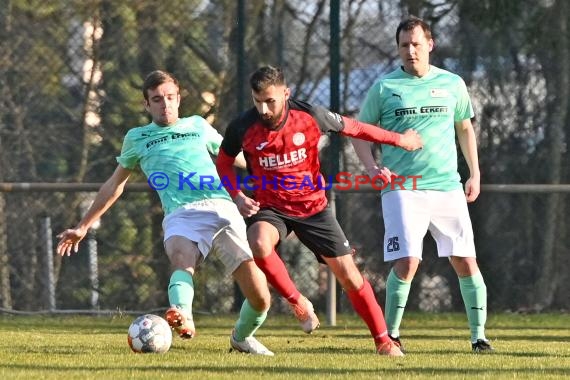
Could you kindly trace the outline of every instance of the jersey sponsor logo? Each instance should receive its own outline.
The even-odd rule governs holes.
[[[259,165],[264,168],[269,170],[273,170],[281,168],[293,166],[305,161],[307,157],[306,150],[305,148],[300,148],[300,149],[290,152],[282,154],[267,156],[263,157],[259,157]]]
[[[181,139],[190,139],[199,138],[201,134],[194,132],[187,133],[174,133],[171,135],[166,135],[152,140],[146,143],[145,145],[147,149],[157,146],[157,145],[167,143]]]
[[[173,141],[174,140],[184,138],[184,139],[189,138],[197,138],[199,137],[199,133],[194,132],[191,132],[187,133],[173,133],[171,137]]]
[[[444,89],[431,89],[430,92],[430,96],[436,98],[444,98],[449,96],[449,94],[448,90]]]
[[[420,113],[447,113],[448,111],[448,107],[446,106],[424,106],[420,108]]]
[[[444,106],[423,106],[421,107],[415,107],[399,108],[394,111],[396,117],[400,117],[404,116],[424,114],[447,114],[450,107]]]
[[[400,116],[413,115],[418,113],[416,107],[411,107],[407,108],[400,108],[395,110],[395,116]]]
[[[259,144],[256,148],[256,150],[260,151],[268,144],[267,140],[266,142],[263,142]]]
[[[147,149],[160,144],[165,143],[169,141],[169,136],[165,136],[155,139],[152,140],[145,144]]]
[[[292,138],[293,143],[295,146],[299,146],[303,144],[304,143],[306,139],[304,134],[302,132],[298,132],[294,134]]]

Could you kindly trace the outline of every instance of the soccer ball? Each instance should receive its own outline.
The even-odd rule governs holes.
[[[133,352],[140,353],[164,353],[168,351],[171,345],[172,339],[172,332],[170,327],[164,319],[156,315],[150,314],[146,314],[136,318],[129,327],[128,332],[128,343]]]

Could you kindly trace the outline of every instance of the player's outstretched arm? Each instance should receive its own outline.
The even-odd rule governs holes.
[[[82,219],[75,228],[65,230],[56,236],[60,239],[56,251],[61,256],[65,255],[69,256],[72,252],[77,253],[79,242],[83,239],[92,225],[110,208],[123,192],[126,183],[131,173],[131,171],[118,165],[115,171],[112,175],[100,188],[92,204]]]
[[[343,117],[344,128],[341,133],[348,136],[361,139],[372,142],[390,145],[397,146],[409,151],[417,150],[423,147],[423,143],[420,136],[417,131],[410,129],[406,130],[404,134],[399,133],[386,130],[386,129],[352,119],[352,118]]]
[[[423,148],[423,143],[419,134],[416,130],[412,129],[407,129],[404,133],[400,135],[400,140],[398,146],[408,151],[412,151]]]

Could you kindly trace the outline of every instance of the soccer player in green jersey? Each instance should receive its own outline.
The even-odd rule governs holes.
[[[174,270],[171,276],[168,288],[168,296],[171,306],[164,317],[181,338],[189,339],[195,335],[195,327],[192,316],[192,304],[194,296],[193,275],[202,261],[211,253],[217,255],[238,284],[245,297],[238,320],[230,338],[230,346],[237,351],[255,354],[273,356],[272,352],[252,336],[265,320],[270,306],[270,294],[265,276],[255,264],[246,237],[246,225],[237,208],[223,187],[210,154],[217,155],[223,138],[206,120],[199,116],[179,118],[180,93],[177,79],[171,74],[161,71],[153,71],[146,78],[143,85],[144,106],[153,119],[150,124],[132,129],[126,134],[115,171],[99,190],[92,205],[75,228],[66,230],[58,235],[59,240],[57,251],[61,256],[77,252],[79,243],[85,236],[88,230],[114,203],[120,196],[131,173],[138,164],[147,177],[149,185],[158,191],[165,215],[163,223],[165,250]]]
[[[401,345],[399,328],[402,320],[412,281],[422,258],[423,238],[428,230],[436,241],[439,257],[447,257],[457,274],[471,332],[472,351],[488,352],[493,350],[485,336],[485,325],[487,314],[487,297],[486,286],[477,264],[472,227],[466,203],[475,201],[480,191],[480,177],[475,133],[471,121],[474,115],[465,82],[457,75],[429,64],[429,56],[434,46],[430,28],[423,20],[413,17],[400,23],[396,32],[396,40],[402,66],[377,81],[369,90],[360,111],[359,120],[398,132],[413,128],[420,134],[424,143],[424,149],[410,152],[389,146],[382,146],[382,164],[402,178],[410,178],[388,187],[382,192],[382,208],[385,225],[384,260],[394,262],[387,280],[385,312],[388,331],[393,340]],[[353,139],[354,149],[372,178],[380,172],[372,153],[370,143],[363,140]],[[456,135],[470,172],[463,191],[457,168]]]

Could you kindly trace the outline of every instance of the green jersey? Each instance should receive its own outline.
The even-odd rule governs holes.
[[[129,130],[124,139],[121,154],[117,159],[118,163],[125,168],[133,169],[139,164],[148,179],[150,186],[158,191],[165,215],[189,203],[201,200],[214,198],[231,199],[222,185],[211,157],[217,155],[223,138],[206,120],[199,116],[192,116],[185,118],[181,118],[174,125],[163,127],[153,123]]]
[[[370,88],[359,114],[359,120],[371,124],[378,124],[385,129],[402,133],[407,129],[414,128],[420,135],[424,144],[423,149],[409,152],[397,147],[382,145],[383,165],[399,176],[398,180],[402,187],[396,184],[386,187],[385,191],[407,189],[449,191],[462,188],[457,167],[457,153],[454,123],[472,118],[474,114],[465,83],[458,75],[430,65],[429,73],[421,78],[408,74],[400,67],[379,80]]]

